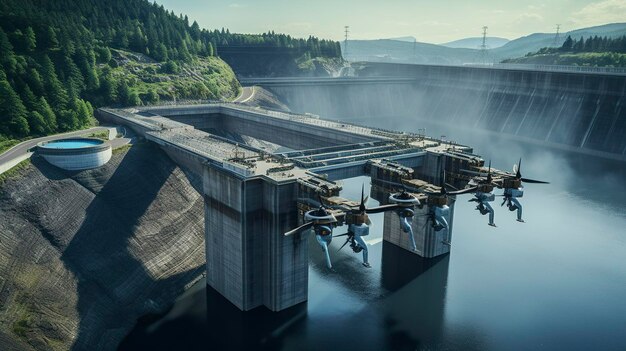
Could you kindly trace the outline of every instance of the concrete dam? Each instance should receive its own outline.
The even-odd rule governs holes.
[[[205,237],[207,284],[244,312],[262,305],[273,311],[279,311],[308,300],[308,231],[287,236],[290,230],[303,224],[309,214],[324,209],[323,201],[331,202],[331,226],[350,225],[357,215],[351,212],[359,203],[338,197],[341,185],[337,180],[369,174],[372,181],[371,196],[383,204],[392,204],[393,195],[404,201],[409,195],[411,213],[407,214],[408,207],[385,211],[382,239],[418,257],[433,258],[449,253],[452,237],[455,195],[445,190],[445,184],[461,190],[472,178],[460,170],[467,169],[480,169],[486,164],[469,147],[417,134],[372,128],[310,116],[254,108],[233,104],[202,105],[124,109],[98,109],[99,119],[127,126],[149,141],[157,145],[184,170],[191,183],[204,199]],[[231,135],[249,136],[289,148],[271,151],[206,131],[219,130]]]
[[[420,120],[511,135],[518,139],[569,150],[620,160],[626,159],[626,75],[589,72],[572,72],[540,71],[491,67],[415,65],[406,64],[366,63],[356,68],[357,77],[345,78],[242,79],[243,84],[257,84],[271,90],[294,111],[312,113],[348,121],[360,121],[365,118],[379,118],[402,117],[409,121]]]

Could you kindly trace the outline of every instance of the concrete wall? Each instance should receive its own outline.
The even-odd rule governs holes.
[[[286,238],[282,234],[296,225],[297,217],[295,200],[296,183],[278,184],[259,178],[245,180],[209,164],[205,168],[204,176],[206,249],[207,265],[207,283],[243,311],[263,305],[275,312],[307,300],[308,291],[308,242],[305,235],[298,235]]]
[[[260,113],[227,108],[218,109],[217,107],[191,107],[183,109],[165,108],[150,110],[173,120],[189,124],[198,129],[221,129],[227,132],[250,136],[259,139],[267,141],[298,150],[305,149],[313,149],[323,147],[347,144],[354,144],[380,140],[375,137],[348,133],[342,130],[332,129],[285,119],[268,117]]]
[[[442,242],[445,240],[451,240],[452,230],[451,226],[447,229],[442,229],[436,233],[432,227],[432,220],[429,219],[429,206],[425,206],[421,209],[415,207],[415,215],[412,221],[412,226],[418,255],[425,258],[431,258],[450,252],[450,247]],[[388,242],[412,252],[408,234],[402,231],[399,216],[394,212],[385,212],[384,216],[383,235],[383,239]],[[454,210],[454,200],[450,204],[450,215],[446,217],[448,223],[452,223]]]
[[[363,122],[372,118],[389,119],[390,128],[400,128],[402,124],[425,120],[448,125],[472,128],[516,136],[520,140],[528,140],[574,151],[626,160],[626,91],[626,76],[557,72],[546,72],[464,67],[391,64],[371,64],[359,74],[370,77],[379,75],[416,78],[413,83],[393,84],[357,84],[341,86],[321,84],[317,86],[286,85],[270,87],[293,111],[314,113],[330,118],[337,118],[348,121]],[[404,126],[410,130],[415,131],[412,126]]]
[[[112,155],[112,149],[110,145],[105,148],[99,148],[99,147],[91,152],[84,152],[90,150],[80,150],[83,152],[71,153],[69,151],[65,153],[51,154],[49,149],[44,152],[40,152],[40,155],[48,162],[60,168],[67,170],[85,170],[99,167],[107,163],[110,159]]]

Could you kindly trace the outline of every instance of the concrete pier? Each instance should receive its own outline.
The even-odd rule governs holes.
[[[258,178],[246,179],[209,163],[205,166],[204,173],[205,225],[207,262],[207,283],[219,292],[240,309],[247,310],[263,305],[273,311],[278,311],[306,300],[308,291],[308,241],[304,235],[286,239],[282,234],[297,225],[297,216],[295,198],[296,184],[294,180],[283,182],[274,182]]]

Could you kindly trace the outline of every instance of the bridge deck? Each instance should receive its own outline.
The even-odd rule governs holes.
[[[414,134],[409,134],[323,119],[313,115],[302,115],[275,111],[232,104],[217,103],[215,104],[163,107],[147,107],[136,109],[100,109],[106,113],[114,116],[120,121],[138,129],[148,139],[160,145],[173,147],[211,162],[244,177],[265,176],[277,181],[293,180],[306,175],[306,170],[338,170],[343,167],[347,168],[362,167],[368,160],[385,158],[396,159],[421,157],[424,150],[435,152],[444,152],[452,148],[465,151],[470,148],[449,142]],[[308,130],[319,130],[323,133],[334,133],[342,136],[341,141],[349,140],[353,137],[354,141],[371,140],[366,142],[344,143],[336,146],[274,154],[196,129],[191,125],[175,121],[182,116],[195,115],[205,118],[217,114],[226,115],[230,120],[239,118],[246,122],[263,120],[270,126],[290,122],[298,132],[304,133]]]

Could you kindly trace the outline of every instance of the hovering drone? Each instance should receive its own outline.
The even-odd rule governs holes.
[[[396,210],[400,218],[403,231],[407,233],[409,237],[413,251],[417,251],[410,220],[414,215],[414,210],[415,206],[422,208],[423,206],[415,195],[407,192],[407,187],[414,191],[427,195],[427,202],[430,206],[430,210],[428,214],[428,218],[434,231],[438,232],[444,229],[448,229],[449,225],[446,218],[450,212],[448,205],[448,196],[468,193],[474,191],[471,189],[464,189],[456,191],[447,191],[445,184],[445,172],[443,178],[444,186],[439,187],[439,191],[432,191],[424,189],[420,187],[411,187],[401,183],[382,181],[382,182],[401,187],[402,191],[398,193],[390,195],[389,201],[396,204]]]
[[[488,225],[495,227],[494,218],[494,212],[493,207],[488,203],[495,201],[495,196],[493,193],[494,188],[493,179],[491,172],[491,161],[490,161],[486,178],[478,177],[472,178],[468,184],[474,191],[474,197],[467,201],[472,202],[477,202],[476,210],[477,210],[483,215],[489,214],[489,218]]]
[[[316,209],[308,211],[304,214],[304,224],[285,233],[285,237],[300,232],[311,229],[315,236],[325,255],[328,269],[332,269],[332,265],[328,248],[333,238],[333,230],[337,225],[345,223],[348,224],[348,232],[337,236],[347,236],[346,242],[338,249],[341,250],[348,242],[354,253],[363,252],[363,265],[369,268],[367,243],[361,237],[369,235],[369,225],[371,222],[367,214],[370,213],[377,213],[389,210],[396,207],[388,205],[371,208],[366,208],[365,204],[368,198],[364,197],[364,185],[362,188],[361,201],[358,207],[348,208],[347,210],[327,207],[324,203],[321,196],[318,195],[320,206]]]
[[[513,166],[513,173],[498,171],[494,172],[496,177],[492,176],[491,163],[490,161],[487,174],[480,172],[465,170],[460,170],[465,173],[476,175],[477,177],[471,179],[468,184],[469,188],[465,189],[469,192],[474,192],[474,198],[468,201],[473,201],[478,202],[477,208],[483,215],[489,213],[489,225],[494,226],[493,219],[493,209],[488,202],[493,202],[496,196],[491,193],[495,187],[505,190],[501,196],[504,197],[501,206],[507,205],[507,208],[511,211],[517,211],[517,222],[525,222],[522,218],[522,206],[518,199],[523,197],[523,189],[522,182],[540,184],[549,184],[549,182],[531,179],[522,177],[521,172],[521,157],[519,162]]]

